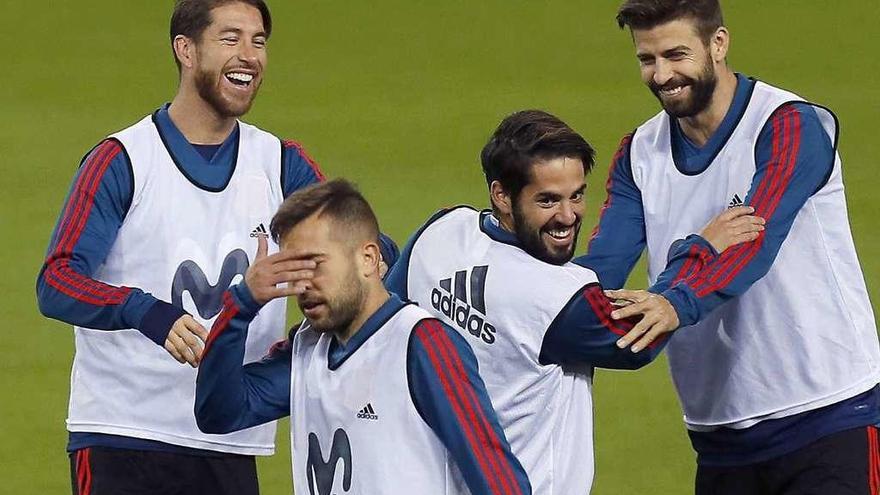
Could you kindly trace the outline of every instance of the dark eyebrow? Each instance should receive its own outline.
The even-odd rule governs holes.
[[[684,45],[680,45],[673,48],[665,50],[663,53],[664,57],[672,54],[676,52],[681,52],[690,53],[691,49],[688,47]]]
[[[231,27],[226,27],[220,30],[219,35],[229,34],[235,34],[241,36],[244,32],[239,28],[229,26]],[[252,37],[267,37],[266,32],[261,30],[255,33]]]
[[[535,196],[536,199],[559,199],[563,196],[561,195],[553,192],[545,191],[540,191],[542,192],[538,192]]]

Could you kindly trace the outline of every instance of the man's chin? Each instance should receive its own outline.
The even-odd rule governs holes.
[[[568,262],[572,259],[575,246],[571,245],[563,248],[558,247],[548,248],[546,245],[541,258],[545,262],[557,265],[562,265]]]

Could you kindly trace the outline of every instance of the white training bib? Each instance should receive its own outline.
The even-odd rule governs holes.
[[[336,369],[330,369],[328,359],[332,335],[315,331],[306,323],[296,333],[293,340],[291,375],[291,435],[294,489],[297,495],[367,494],[372,495],[449,495],[469,492],[462,485],[461,476],[440,440],[419,414],[411,398],[407,376],[407,351],[410,334],[418,322],[432,316],[411,303],[402,307]]]
[[[764,419],[784,417],[826,406],[865,392],[880,381],[880,353],[873,314],[849,229],[839,155],[827,183],[803,205],[769,272],[743,294],[725,303],[698,324],[678,330],[668,344],[669,365],[689,429],[723,427],[746,428]],[[636,130],[631,147],[632,174],[643,198],[650,272],[651,283],[665,267],[667,251],[674,240],[699,231],[730,204],[747,197],[756,168],[755,151],[759,133],[775,110],[786,104],[803,101],[799,96],[757,81],[746,110],[723,148],[704,172],[685,176],[675,166],[671,150],[669,116],[663,111]],[[836,147],[837,120],[828,109],[813,106]]]
[[[559,313],[584,286],[598,281],[592,270],[569,263],[559,266],[540,261],[518,247],[494,240],[481,230],[482,219],[488,212],[480,213],[465,206],[447,212],[424,227],[413,246],[407,274],[407,296],[458,331],[468,340],[478,360],[480,372],[512,450],[527,472],[534,493],[567,495],[588,493],[594,471],[592,431],[591,369],[564,369],[559,365],[539,363],[539,357],[545,333]]]
[[[221,307],[222,291],[243,279],[244,272],[257,251],[256,235],[266,232],[271,218],[283,199],[280,182],[281,146],[279,139],[241,121],[237,161],[228,185],[220,191],[204,190],[190,181],[176,165],[163,142],[150,116],[112,136],[122,144],[131,161],[134,184],[133,201],[106,260],[93,277],[111,285],[137,287],[164,301],[180,305],[209,330]],[[135,329],[111,331],[75,327],[76,352],[72,371],[68,429],[73,432],[94,432],[154,440],[186,447],[250,455],[268,455],[274,452],[275,422],[226,435],[210,435],[199,432],[193,415],[196,369],[178,363],[164,350]],[[275,300],[263,308],[250,326],[244,362],[258,360],[281,334],[285,324],[285,300]],[[270,252],[278,249],[270,239]]]

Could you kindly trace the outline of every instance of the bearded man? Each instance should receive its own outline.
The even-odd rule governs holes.
[[[170,22],[170,39],[181,80],[173,100],[132,126],[105,138],[83,159],[53,235],[37,286],[40,309],[45,315],[75,325],[75,352],[67,423],[73,492],[79,494],[130,493],[176,493],[184,486],[188,493],[255,494],[258,488],[254,455],[268,455],[274,452],[274,423],[227,435],[207,435],[198,430],[193,414],[195,376],[208,326],[222,309],[222,292],[243,276],[256,252],[255,237],[266,236],[270,218],[287,194],[323,179],[320,170],[297,143],[281,139],[237,119],[249,110],[263,81],[272,22],[264,0],[178,0]],[[269,304],[252,324],[245,359],[258,360],[286,323],[283,300]],[[277,281],[286,281],[290,273],[281,272]]]

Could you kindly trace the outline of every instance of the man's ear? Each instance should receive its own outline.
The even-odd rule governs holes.
[[[380,264],[382,261],[381,251],[378,244],[375,242],[367,242],[360,247],[358,255],[361,273],[366,278],[368,278],[374,274],[380,275]]]
[[[499,181],[496,180],[491,182],[490,187],[490,199],[495,210],[500,214],[506,216],[512,215],[512,200],[509,194],[504,189]]]
[[[177,35],[173,41],[173,47],[175,55],[181,66],[190,69],[195,66],[196,48],[194,40],[183,35]]]
[[[723,63],[725,60],[728,52],[730,41],[730,34],[726,27],[721,26],[714,33],[710,41],[710,51],[712,58],[715,63]]]

